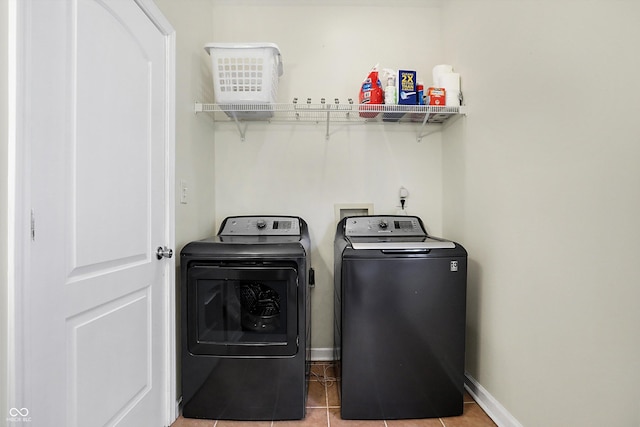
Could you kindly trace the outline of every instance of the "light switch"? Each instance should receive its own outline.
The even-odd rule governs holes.
[[[185,204],[187,204],[187,200],[188,192],[187,182],[185,180],[181,180],[180,183],[180,203]]]

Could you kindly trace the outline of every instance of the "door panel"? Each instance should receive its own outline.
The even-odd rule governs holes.
[[[93,426],[112,425],[159,426],[167,423],[168,390],[170,295],[175,269],[173,259],[156,259],[155,248],[172,244],[168,174],[169,130],[167,39],[134,0],[33,0],[22,3],[29,24],[25,30],[25,77],[28,132],[24,135],[30,151],[30,208],[33,213],[34,230],[31,245],[29,278],[24,295],[26,332],[25,345],[25,401],[35,425]]]
[[[70,390],[71,400],[69,404],[70,414],[76,414],[77,420],[76,425],[108,425],[110,420],[123,415],[149,393],[151,388],[151,369],[137,369],[141,366],[147,366],[151,351],[147,337],[151,329],[150,305],[151,301],[148,290],[144,289],[68,319],[68,343]],[[120,330],[122,324],[131,325],[126,329]],[[123,360],[128,360],[128,363],[121,364]],[[95,388],[95,392],[86,392]]]
[[[155,153],[150,146],[151,138],[164,130],[152,121],[152,92],[154,75],[163,71],[153,64],[153,58],[162,58],[162,44],[150,51],[151,44],[143,39],[158,33],[148,20],[140,19],[123,22],[117,13],[106,5],[90,0],[84,0],[77,3],[76,52],[77,76],[75,101],[71,108],[76,111],[74,167],[75,194],[73,200],[76,219],[75,224],[76,268],[114,261],[115,254],[122,263],[133,257],[137,259],[147,253],[149,248],[151,188],[152,165],[162,161],[162,157],[153,159]],[[142,29],[151,33],[141,38]]]

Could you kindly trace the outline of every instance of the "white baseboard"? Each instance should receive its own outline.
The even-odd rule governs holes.
[[[474,399],[494,422],[500,427],[523,427],[521,423],[514,417],[483,387],[467,372],[465,372],[465,387]]]
[[[334,348],[332,347],[330,348],[311,348],[311,361],[334,361]]]

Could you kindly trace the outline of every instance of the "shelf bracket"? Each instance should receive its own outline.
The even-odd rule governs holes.
[[[238,129],[241,139],[242,142],[246,141],[245,140],[246,131],[249,123],[245,123],[243,127],[242,124],[238,119],[237,116],[234,112],[233,114],[233,118]]]
[[[423,138],[437,132],[441,131],[441,129],[439,126],[438,128],[431,131],[423,134],[420,131],[418,134],[416,138],[417,143],[418,142],[421,142]]]
[[[428,135],[429,134],[423,135],[422,136],[422,131],[424,128],[427,122],[429,117],[429,113],[425,113],[422,122],[422,124],[420,128],[417,133],[416,138],[417,142],[421,142],[421,141],[423,137]]]
[[[326,121],[326,132],[325,137],[326,141],[329,141],[330,137],[330,115],[331,115],[329,111],[327,111],[326,116],[327,114]]]
[[[422,132],[426,125],[431,123],[428,122],[431,113],[427,112],[417,133],[416,138],[417,142],[421,142],[423,138],[427,136],[442,130],[443,123],[440,123],[437,129],[423,134]],[[458,110],[457,114],[452,114],[452,117],[446,120],[447,127],[450,125],[462,116],[466,116],[466,107],[460,106]]]

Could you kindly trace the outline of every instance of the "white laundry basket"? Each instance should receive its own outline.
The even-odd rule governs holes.
[[[279,78],[283,73],[283,66],[279,49],[275,43],[210,43],[205,45],[205,49],[211,57],[215,102],[231,117],[250,119],[264,119],[274,116],[270,105],[276,102]]]

